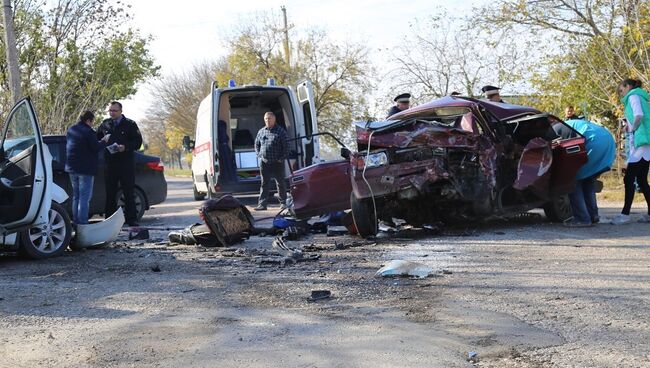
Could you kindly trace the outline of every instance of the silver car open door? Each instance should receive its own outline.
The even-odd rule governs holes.
[[[47,181],[46,177],[45,158],[42,139],[40,131],[32,104],[29,98],[22,98],[11,110],[5,122],[2,134],[2,143],[0,153],[0,233],[12,232],[31,227],[41,211]]]

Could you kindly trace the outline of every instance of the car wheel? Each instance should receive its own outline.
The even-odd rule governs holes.
[[[377,222],[374,211],[372,201],[368,199],[363,200],[356,197],[352,191],[350,201],[354,223],[360,236],[366,238],[377,234]]]
[[[47,223],[42,226],[36,226],[24,231],[20,232],[20,253],[30,258],[39,259],[54,257],[63,253],[70,243],[72,232],[72,227],[70,218],[65,208],[56,202],[52,202],[48,217]]]
[[[572,211],[568,195],[562,195],[554,198],[549,202],[544,205],[543,209],[546,216],[551,222],[564,222],[572,217]]]
[[[198,200],[197,201],[205,199],[206,195],[207,194],[203,193],[198,192],[198,191],[195,184],[193,186],[193,190],[194,200]]]
[[[141,220],[144,214],[146,206],[146,198],[143,192],[139,188],[134,188],[134,198],[135,202],[137,222]],[[124,195],[122,191],[120,190],[117,195],[117,205],[124,208],[125,206]]]

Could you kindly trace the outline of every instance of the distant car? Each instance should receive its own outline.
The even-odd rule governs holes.
[[[451,222],[480,219],[492,215],[514,214],[541,206],[551,221],[563,221],[572,216],[567,194],[574,189],[576,172],[587,160],[584,137],[576,132],[575,138],[563,139],[554,132],[553,125],[565,123],[558,118],[529,107],[457,97],[444,97],[396,114],[385,121],[356,123],[358,152],[344,151],[347,160],[317,164],[294,172],[290,180],[295,213],[299,217],[307,217],[320,213],[350,208],[359,234],[365,237],[376,234],[378,220],[404,219],[412,225],[418,226],[436,221]]]
[[[135,152],[135,200],[137,217],[139,221],[150,206],[164,202],[167,195],[167,185],[164,175],[164,168],[159,157],[149,156],[139,152]],[[64,172],[66,156],[66,137],[62,135],[43,135],[43,141],[48,147],[53,158],[52,162],[54,182],[65,190],[71,198],[63,204],[70,214],[71,208],[72,189],[68,173]],[[99,169],[94,181],[93,191],[89,209],[89,216],[104,213],[105,201],[105,193],[104,170],[105,166],[103,150],[99,155]],[[123,195],[120,189],[118,193],[118,204],[123,205]]]

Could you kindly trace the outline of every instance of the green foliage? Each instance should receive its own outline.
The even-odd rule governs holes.
[[[329,38],[325,32],[311,29],[299,35],[292,34],[291,50],[292,58],[289,65],[283,47],[284,33],[279,24],[280,18],[271,13],[265,13],[244,21],[231,37],[228,43],[230,50],[224,64],[216,74],[216,80],[220,86],[226,86],[230,78],[241,84],[265,84],[267,78],[274,77],[279,85],[294,85],[303,80],[308,79],[313,83],[315,96],[315,106],[320,130],[331,132],[350,142],[352,131],[352,121],[362,119],[368,115],[368,104],[365,97],[371,89],[374,78],[374,70],[369,59],[367,46],[346,42],[338,42]],[[333,150],[338,148],[326,141],[325,145]]]
[[[101,113],[108,102],[126,97],[135,93],[137,84],[157,74],[158,68],[148,50],[150,38],[140,36],[136,30],[130,28],[131,18],[127,11],[128,7],[118,1],[98,0],[61,0],[54,2],[24,0],[15,2],[15,23],[23,89],[23,93],[33,98],[44,133],[61,133],[74,121],[82,110],[92,110]],[[0,93],[0,108],[7,109],[10,103],[7,89],[3,89]],[[7,76],[0,72],[0,83],[7,86]],[[5,62],[3,58],[0,62],[0,71],[5,70]],[[0,48],[5,47],[0,41]]]
[[[611,128],[615,127],[618,118],[622,117],[619,98],[616,94],[616,86],[622,80],[630,77],[642,80],[646,86],[650,83],[650,2],[642,1],[605,0],[596,2],[581,0],[570,2],[555,0],[527,1],[522,0],[503,0],[480,9],[483,21],[493,27],[512,27],[527,32],[530,37],[550,39],[555,45],[546,48],[539,62],[530,66],[535,72],[531,84],[537,92],[530,101],[538,108],[560,114],[565,106],[574,105],[591,119],[600,120]]]

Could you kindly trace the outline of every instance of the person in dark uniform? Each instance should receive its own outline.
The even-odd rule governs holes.
[[[105,176],[106,196],[105,217],[111,216],[117,209],[117,193],[120,186],[124,195],[125,207],[125,215],[126,223],[130,226],[138,226],[134,194],[135,177],[134,152],[138,150],[142,144],[142,136],[135,121],[127,118],[122,114],[122,103],[113,100],[109,107],[110,118],[103,121],[97,132],[97,138],[102,139],[105,135],[110,134],[105,152],[106,171]]]
[[[505,102],[501,99],[500,92],[499,92],[501,88],[489,85],[485,85],[487,86],[482,87],[481,91],[482,91],[487,99],[492,102],[498,102],[503,103]]]
[[[394,102],[396,102],[396,104],[389,109],[387,116],[387,118],[397,113],[407,109],[410,107],[410,102],[411,94],[407,93],[404,93],[399,95],[394,98]]]

